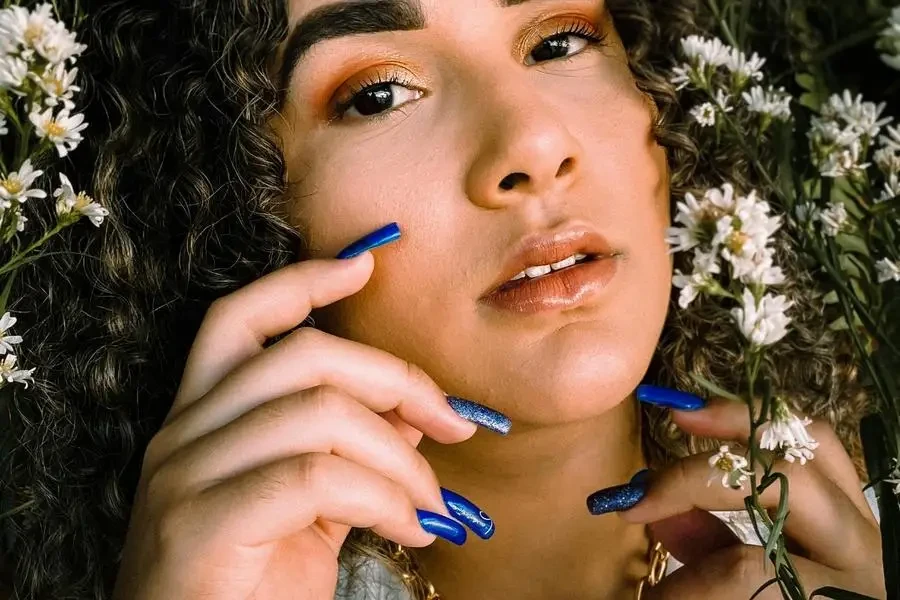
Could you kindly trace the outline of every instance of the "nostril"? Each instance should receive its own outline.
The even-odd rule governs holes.
[[[515,172],[517,173],[512,173],[503,178],[500,184],[501,189],[505,190],[509,190],[513,188],[518,182],[523,181],[528,181],[529,177],[526,173]]]
[[[564,159],[560,165],[557,173],[557,177],[563,176],[569,172],[573,168],[574,160],[570,157],[565,159]]]

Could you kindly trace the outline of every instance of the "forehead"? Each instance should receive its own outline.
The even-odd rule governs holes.
[[[355,5],[365,4],[391,6],[398,8],[406,8],[408,12],[418,14],[424,17],[435,12],[441,5],[442,0],[286,0],[290,25],[292,29],[302,18],[318,9],[328,6]],[[538,3],[543,0],[448,0],[443,0],[445,7],[476,7],[480,5],[500,7],[511,6],[534,2]]]

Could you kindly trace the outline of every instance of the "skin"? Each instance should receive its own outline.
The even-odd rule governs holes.
[[[460,598],[488,572],[502,574],[498,587],[520,595],[524,573],[531,590],[555,589],[565,597],[564,579],[575,590],[593,589],[611,593],[629,584],[629,561],[647,549],[643,528],[586,514],[584,498],[597,488],[622,483],[643,466],[636,403],[629,396],[644,375],[664,321],[671,282],[671,266],[664,239],[669,203],[665,154],[651,135],[652,110],[630,75],[624,50],[601,3],[577,1],[505,8],[485,1],[424,2],[431,24],[429,29],[326,41],[295,69],[280,131],[297,205],[295,216],[310,238],[314,256],[333,256],[344,244],[390,220],[401,223],[402,241],[377,251],[376,273],[362,292],[313,315],[323,329],[388,351],[421,366],[444,390],[500,409],[515,422],[515,433],[505,439],[484,431],[465,444],[448,447],[426,441],[419,447],[446,486],[463,492],[502,525],[489,544],[473,544],[462,554],[438,544],[423,555],[438,588]],[[593,224],[625,257],[613,284],[599,301],[571,310],[524,316],[491,309],[477,300],[499,273],[513,243],[523,235],[572,220]],[[322,123],[332,95],[342,98],[342,85],[400,71],[429,94],[403,106],[405,89],[396,91],[398,109],[378,125],[354,113],[337,126]],[[581,49],[573,35],[571,60],[524,65],[527,55],[560,24],[585,24],[608,36],[607,46]],[[604,554],[571,561],[573,550],[583,552],[607,538],[621,540],[616,559]],[[326,2],[299,0],[290,4],[291,23]],[[544,12],[543,24],[529,31],[523,51],[512,43],[528,20]],[[531,176],[512,190],[500,189],[500,180],[516,171]],[[521,552],[535,538],[546,540],[546,553]],[[575,167],[557,176],[559,165],[568,158]],[[442,568],[459,560],[459,568]]]
[[[688,564],[652,590],[652,598],[746,598],[767,578],[759,548],[712,551],[726,543],[700,510],[741,509],[744,493],[707,485],[707,454],[679,461],[653,474],[647,498],[628,513],[592,517],[584,498],[598,488],[620,484],[645,465],[640,446],[640,414],[632,393],[648,367],[666,315],[672,267],[664,241],[669,202],[666,157],[651,135],[652,106],[634,86],[616,30],[596,2],[561,0],[500,9],[490,0],[422,1],[433,25],[423,31],[373,34],[323,43],[293,72],[287,104],[273,126],[281,139],[295,201],[292,219],[311,241],[311,258],[268,275],[213,303],[197,335],[169,415],[147,450],[114,597],[118,600],[208,597],[220,600],[331,600],[337,572],[337,555],[351,527],[363,527],[418,551],[426,573],[446,600],[469,598],[628,598],[644,572],[649,532]],[[817,422],[812,433],[821,444],[816,460],[802,469],[780,464],[791,479],[791,529],[801,575],[820,585],[838,585],[883,598],[878,529],[860,491],[852,464],[831,430]],[[571,310],[524,316],[492,310],[477,300],[496,278],[511,246],[523,235],[575,220],[592,224],[625,256],[614,281],[596,301]],[[378,123],[328,122],[328,102],[347,80],[368,79],[373,67],[402,68],[427,93]],[[527,21],[541,13],[546,19],[597,23],[609,46],[587,49],[569,61],[525,66],[529,46],[513,42]],[[438,486],[455,490],[479,504],[498,524],[494,538],[455,547],[421,530],[415,508],[446,514]],[[714,401],[706,410],[673,415],[684,431],[723,439],[746,440],[746,407]],[[514,430],[506,437],[479,430],[454,414],[443,399],[446,392],[487,404],[511,416]],[[351,260],[329,259],[348,243],[392,220],[401,223],[403,239]],[[318,328],[301,328],[268,348],[264,341],[294,327],[312,312]],[[291,25],[322,2],[296,0],[289,5]],[[498,185],[512,171],[529,175],[508,191]],[[767,507],[778,503],[774,486],[762,498]],[[526,39],[553,35],[553,22]],[[818,526],[823,514],[842,529]]]

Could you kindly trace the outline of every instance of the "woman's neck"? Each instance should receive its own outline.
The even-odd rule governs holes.
[[[632,397],[597,418],[561,426],[513,432],[505,438],[481,431],[467,443],[445,446],[425,439],[419,447],[437,473],[442,485],[471,499],[494,519],[498,531],[486,542],[472,536],[463,548],[440,542],[416,551],[425,573],[445,600],[512,597],[523,600],[546,600],[568,598],[620,598],[633,591],[638,579],[646,573],[646,554],[649,543],[643,526],[627,524],[615,515],[590,516],[585,502],[588,495],[598,489],[626,482],[645,465],[641,445],[639,408]]]

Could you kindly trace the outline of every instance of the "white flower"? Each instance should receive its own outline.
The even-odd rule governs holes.
[[[715,107],[711,102],[706,102],[691,109],[690,113],[702,127],[714,126],[716,121],[716,112]]]
[[[21,343],[23,339],[21,336],[6,335],[7,330],[11,328],[16,323],[17,318],[11,316],[10,312],[5,312],[0,320],[0,355],[15,351],[11,344]]]
[[[900,281],[900,263],[893,262],[887,258],[881,258],[875,265],[877,273],[878,282],[883,283],[891,280],[896,281]]]
[[[720,477],[723,487],[735,489],[743,489],[743,485],[751,473],[745,468],[749,465],[747,459],[742,456],[731,453],[729,445],[721,445],[718,452],[708,459],[708,464],[713,471],[707,482],[707,488],[711,485],[712,481]]]
[[[830,120],[836,120],[841,119],[859,135],[866,135],[871,138],[877,135],[883,126],[892,121],[893,117],[879,118],[886,106],[884,102],[877,105],[871,102],[864,102],[861,93],[854,98],[846,88],[841,95],[833,94],[822,108],[821,112],[823,117]]]
[[[714,99],[717,106],[724,112],[730,112],[734,109],[730,104],[731,96],[726,92],[722,89],[717,89]]]
[[[7,121],[4,115],[0,114],[0,135],[4,135],[8,133]]]
[[[844,229],[849,217],[848,213],[844,204],[839,202],[829,202],[824,210],[819,212],[818,217],[823,226],[823,231],[826,236],[834,237]]]
[[[34,42],[34,49],[51,64],[62,64],[68,61],[72,61],[86,49],[86,45],[77,43],[75,33],[68,31],[62,23],[56,22],[46,30],[43,36]]]
[[[879,140],[883,147],[896,152],[900,152],[900,127],[887,126],[885,129],[886,135],[879,136]]]
[[[895,484],[894,486],[893,493],[899,497],[900,497],[900,461],[896,459],[892,459],[893,467],[892,471],[890,474],[891,479],[886,477],[884,481]]]
[[[884,174],[888,177],[895,174],[900,173],[900,151],[896,151],[888,147],[882,147],[874,153],[873,158],[874,162]]]
[[[77,67],[67,71],[63,62],[55,66],[48,65],[41,76],[35,73],[30,73],[30,76],[44,92],[46,95],[44,103],[48,106],[56,106],[59,102],[63,102],[64,106],[71,110],[74,106],[71,100],[73,93],[82,89],[74,84],[78,71]]]
[[[693,67],[687,64],[684,64],[680,66],[674,67],[672,71],[673,75],[670,80],[676,86],[676,90],[681,90],[691,83],[695,77],[695,73]]]
[[[861,174],[872,163],[860,163],[862,150],[860,142],[857,140],[847,147],[835,149],[824,157],[817,165],[822,176],[837,178],[857,174]]]
[[[785,92],[784,88],[780,87],[776,89],[771,86],[766,90],[757,85],[752,87],[749,92],[744,92],[740,95],[746,104],[749,111],[766,115],[772,118],[785,121],[791,118],[790,104],[792,100],[792,96]]]
[[[793,305],[785,296],[768,294],[762,297],[758,304],[750,288],[744,288],[742,299],[742,307],[732,309],[732,314],[741,332],[754,348],[763,347],[776,343],[787,334],[787,326],[792,320],[785,315],[785,311]]]
[[[885,64],[895,69],[900,70],[900,7],[895,7],[892,11],[887,23],[887,27],[881,31],[877,47],[885,51],[880,57]]]
[[[84,192],[75,193],[71,182],[65,174],[60,173],[61,186],[54,191],[53,196],[57,199],[56,212],[61,217],[76,213],[80,216],[87,216],[92,223],[98,227],[102,224],[103,220],[109,213],[107,209],[103,207]]]
[[[16,231],[20,232],[24,231],[25,224],[28,220],[26,216],[20,211],[16,213],[17,222],[16,220]]]
[[[819,445],[809,434],[806,428],[813,421],[807,417],[801,419],[794,414],[790,410],[783,402],[776,400],[774,407],[774,417],[760,427],[761,436],[760,447],[764,449],[775,451],[779,449],[783,451],[785,460],[792,462],[796,459],[800,459],[801,465],[814,458],[813,452]]]
[[[75,34],[68,31],[63,23],[56,21],[53,17],[51,4],[43,3],[30,12],[19,5],[0,11],[0,37],[7,40],[8,52],[19,50],[22,58],[30,61],[35,52],[52,64],[61,63],[81,53],[86,47],[75,42]]]
[[[10,382],[23,383],[28,389],[28,380],[34,380],[31,376],[35,369],[20,370],[14,368],[17,358],[15,354],[7,353],[4,360],[0,365],[0,378]]]
[[[900,175],[894,173],[888,177],[884,184],[884,188],[880,197],[875,200],[876,203],[884,202],[892,199],[900,195]]]
[[[27,77],[29,68],[28,63],[20,58],[12,56],[0,57],[0,90],[5,89],[9,89],[18,95],[22,95],[21,86]]]
[[[725,183],[721,190],[717,188],[710,188],[704,194],[703,201],[698,201],[694,195],[689,192],[685,194],[684,202],[676,202],[676,212],[675,221],[685,227],[674,226],[667,229],[667,242],[672,246],[670,253],[684,251],[711,240],[716,230],[716,222],[722,217],[731,213],[735,208],[734,191],[733,186],[729,183]]]
[[[752,265],[747,265],[745,261],[750,260],[754,265],[763,258],[760,254],[764,252],[770,241],[771,236],[781,227],[781,216],[769,216],[769,203],[757,199],[755,190],[746,196],[737,197],[731,215],[723,216],[716,224],[716,233],[712,240],[713,245],[723,245],[722,256],[732,264],[737,271],[734,275],[740,277],[747,271],[755,270]]]
[[[33,112],[28,116],[36,128],[36,135],[40,138],[48,139],[54,144],[60,157],[65,157],[68,153],[76,148],[83,138],[80,132],[87,127],[87,123],[83,123],[84,115],[80,113],[70,116],[68,108],[64,108],[54,117],[52,108],[48,108],[43,113]]]
[[[720,273],[720,267],[718,263],[718,257],[716,251],[705,252],[698,248],[694,248],[693,271],[690,275],[683,274],[680,270],[676,270],[673,279],[673,285],[682,290],[679,296],[679,306],[686,309],[699,294],[709,291],[718,287],[713,275]]]
[[[697,35],[692,35],[681,39],[682,48],[685,54],[691,62],[702,67],[707,66],[717,67],[726,64],[729,59],[730,47],[725,45],[722,41],[717,38],[704,38]]]
[[[23,202],[29,198],[45,198],[47,194],[42,190],[38,189],[34,189],[30,187],[37,178],[44,173],[42,170],[34,170],[31,164],[30,159],[26,159],[17,172],[10,173],[5,179],[0,179],[0,205],[4,208],[10,207],[12,200]]]
[[[755,51],[749,60],[745,53],[736,48],[731,48],[725,63],[726,68],[737,76],[739,83],[748,81],[746,80],[760,81],[764,78],[761,70],[766,61],[766,59],[759,56]]]
[[[783,284],[786,278],[782,269],[774,264],[774,250],[770,248],[766,248],[747,257],[732,256],[729,262],[732,266],[732,276],[746,284],[755,284],[769,286]]]

